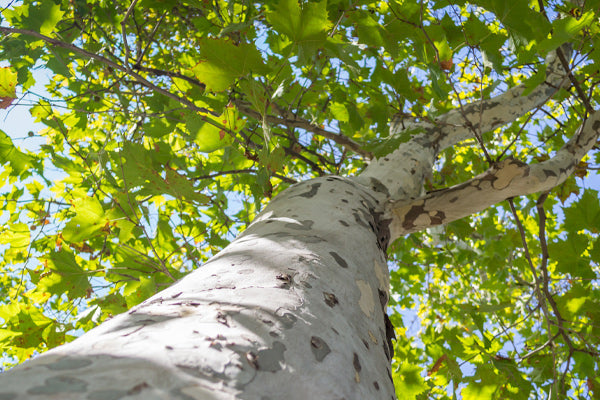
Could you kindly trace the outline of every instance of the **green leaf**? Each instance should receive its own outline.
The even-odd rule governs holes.
[[[208,120],[212,121],[217,125],[223,126],[226,129],[233,132],[237,132],[243,128],[245,121],[239,117],[237,110],[233,107],[227,107],[219,117],[215,117],[211,115],[201,116],[197,114],[188,114],[186,121],[186,126],[190,135],[194,138],[194,142],[198,145],[200,151],[209,153],[232,144],[233,140],[229,133],[206,121]]]
[[[283,0],[279,2],[274,10],[267,12],[267,20],[277,32],[286,36],[294,43],[298,46],[298,57],[301,62],[305,62],[316,54],[318,48],[323,47],[327,39],[327,32],[331,29],[332,25],[328,18],[327,4],[326,0],[319,2],[309,2],[301,4],[296,0]]]
[[[10,67],[0,67],[0,97],[4,97],[15,98],[16,96],[16,90],[15,90],[17,82],[17,73],[13,71]]]
[[[548,248],[550,256],[557,261],[556,271],[585,279],[595,279],[596,275],[591,266],[588,257],[583,257],[583,253],[587,248],[589,243],[588,236],[581,234],[569,233],[566,240],[557,240],[549,244]]]
[[[297,0],[283,0],[277,3],[275,10],[267,13],[267,20],[278,32],[287,36],[295,43],[310,40],[324,40],[326,31],[330,28],[331,24],[327,17],[327,2],[325,1],[310,3],[303,3],[302,8]]]
[[[576,233],[584,227],[595,230],[595,233],[600,232],[600,195],[598,191],[590,189],[586,189],[580,199],[564,209],[565,217],[564,228],[571,233]]]
[[[378,142],[374,142],[366,146],[365,146],[367,150],[372,151],[375,156],[380,157],[384,156],[394,151],[401,144],[409,141],[412,136],[417,134],[422,131],[419,129],[414,129],[410,130],[403,130],[398,134],[392,135]]]
[[[121,153],[113,154],[113,157],[122,158],[124,162],[123,171],[123,177],[130,190],[142,195],[161,195],[166,194],[186,201],[204,203],[208,202],[208,197],[198,191],[191,180],[181,174],[170,165],[170,155],[168,146],[156,146],[152,151],[139,144],[127,142]]]
[[[199,192],[197,188],[195,188],[187,177],[172,169],[167,169],[166,172],[165,182],[167,183],[166,193],[172,195],[177,198],[199,203],[209,203],[209,197]]]
[[[259,73],[264,73],[267,69],[257,48],[253,44],[243,43],[236,45],[228,39],[204,39],[200,45],[200,52],[202,60],[191,69],[198,80],[206,85],[206,89],[212,91],[224,91],[238,78],[246,75],[252,72]]]
[[[497,388],[497,385],[493,384],[488,384],[481,382],[483,383],[470,383],[466,388],[461,391],[462,399],[465,400],[491,400],[493,395]]]
[[[131,307],[140,303],[145,300],[149,297],[156,293],[156,285],[154,280],[152,277],[148,277],[140,276],[138,280],[128,281],[123,290],[123,294],[127,303],[127,307]]]
[[[593,11],[588,11],[578,18],[569,15],[555,19],[552,23],[552,33],[550,37],[545,39],[539,43],[538,48],[539,52],[548,52],[553,50],[565,43],[570,41],[584,29],[590,26],[596,19]]]
[[[529,2],[523,1],[489,0],[475,0],[474,3],[481,6],[494,13],[496,16],[507,28],[512,33],[522,37],[527,41],[538,40],[544,39],[550,30],[550,23],[546,20],[542,14],[534,10],[529,7]]]
[[[399,370],[393,372],[393,380],[396,392],[400,396],[404,399],[410,400],[415,398],[418,394],[425,392],[429,388],[420,374],[424,370],[419,366],[404,362],[398,369]]]
[[[382,26],[368,13],[359,13],[355,21],[359,43],[371,46],[378,47],[383,46],[385,42],[384,38],[386,33]]]
[[[48,267],[51,272],[45,274],[39,280],[36,290],[60,295],[65,294],[71,299],[85,296],[91,288],[90,284],[88,280],[88,275],[81,266],[71,251],[62,248],[60,251],[53,251],[47,256],[46,260]]]
[[[0,329],[0,343],[3,342],[10,342],[10,340],[17,336],[19,336],[23,334],[22,332],[16,332],[11,330],[5,329]],[[4,346],[0,346],[1,347],[6,347]]]
[[[0,130],[0,164],[4,164],[8,162],[11,167],[16,174],[16,175],[20,175],[29,170],[33,165],[34,158],[20,151],[14,146],[12,141],[6,133]]]
[[[45,8],[40,12],[40,16],[42,16],[43,20],[42,24],[40,26],[40,33],[44,35],[49,36],[53,33],[57,24],[62,18],[65,12],[61,10],[59,4],[52,4],[49,8]],[[51,3],[47,1],[42,3]]]
[[[38,103],[29,110],[31,115],[33,116],[36,122],[40,122],[49,117],[53,115],[53,111],[50,103],[44,100],[40,100]]]
[[[532,92],[538,86],[545,81],[546,77],[546,65],[542,65],[536,73],[526,80],[525,85],[525,89],[522,94],[522,96],[526,96]]]
[[[13,248],[20,249],[25,252],[30,243],[30,232],[29,228],[26,224],[22,223],[17,223],[12,225],[9,229],[0,233],[0,244],[9,244]]]
[[[24,28],[38,32],[46,36],[51,36],[55,29],[57,24],[62,18],[64,14],[59,5],[52,1],[41,1],[37,2],[31,2],[21,9],[19,15],[15,14],[12,18],[16,21],[19,20]]]
[[[108,222],[105,216],[102,204],[94,197],[88,197],[75,201],[73,209],[76,214],[65,226],[62,232],[63,238],[69,242],[78,243],[90,238],[98,234],[104,229]]]
[[[345,105],[341,103],[335,102],[331,102],[329,106],[330,110],[332,114],[335,118],[336,119],[341,122],[348,122],[349,120],[349,113]]]

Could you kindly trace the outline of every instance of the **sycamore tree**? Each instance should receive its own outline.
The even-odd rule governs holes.
[[[446,399],[584,399],[600,397],[600,201],[585,177],[600,164],[596,145],[599,133],[600,33],[598,0],[466,0],[319,1],[275,0],[259,3],[236,0],[16,0],[2,2],[0,29],[0,107],[10,120],[12,107],[26,107],[45,128],[37,132],[0,132],[1,187],[0,340],[4,373],[0,374],[0,399]],[[31,91],[39,75],[49,76],[45,94]],[[42,144],[32,152],[17,145],[41,138]]]

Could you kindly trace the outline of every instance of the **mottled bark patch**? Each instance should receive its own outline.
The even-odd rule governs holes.
[[[329,253],[342,268],[348,268],[348,264],[347,263],[340,255],[335,252],[329,252]]]
[[[362,368],[359,358],[357,353],[353,353],[353,365],[356,372],[360,372]]]
[[[216,319],[217,321],[218,322],[228,327],[229,327],[229,323],[228,323],[226,315],[218,311]]]
[[[321,185],[321,183],[313,183],[311,184],[310,185],[310,190],[307,192],[292,196],[289,198],[298,197],[311,198],[313,197],[317,194],[318,190]]]
[[[46,379],[43,386],[35,386],[27,390],[27,393],[33,395],[48,395],[64,393],[83,393],[87,391],[88,383],[83,380],[68,376],[57,376]]]
[[[420,217],[424,216],[429,219],[430,225],[439,225],[443,223],[446,217],[444,212],[436,210],[437,211],[429,211],[425,210],[424,204],[420,205],[416,205],[412,206],[410,210],[405,214],[402,224],[403,227],[408,230],[416,226],[415,221]],[[475,186],[479,189],[479,184]]]
[[[312,336],[310,340],[310,344],[311,350],[317,361],[321,362],[331,351],[328,345],[320,338],[316,336]]]
[[[127,391],[121,390],[117,390],[109,389],[107,390],[99,390],[91,392],[86,396],[86,400],[117,400],[125,397],[128,395]]]
[[[378,391],[380,390],[380,387],[377,381],[374,381],[373,384],[374,388]]]
[[[543,171],[546,176],[546,177],[550,177],[550,176],[554,177],[558,176],[555,171],[554,171],[550,169],[544,169]]]
[[[285,329],[289,329],[293,327],[297,320],[297,317],[293,315],[293,314],[289,312],[284,312],[279,318],[279,320]]]
[[[381,306],[385,314],[385,312],[387,305],[388,301],[388,297],[387,293],[386,293],[380,289],[378,289],[378,294]]]
[[[68,357],[63,357],[53,363],[45,365],[46,367],[52,370],[65,370],[82,368],[92,364],[91,360],[84,359],[72,357],[66,356]]]
[[[284,362],[284,353],[286,349],[285,345],[281,342],[275,341],[271,348],[263,349],[258,351],[256,358],[258,369],[271,372],[275,372],[281,370],[282,366]]]
[[[391,341],[385,336],[387,336],[380,327],[380,336],[382,337],[383,347],[386,356],[389,361],[391,361],[392,357],[392,353],[391,352],[392,348],[391,345]]]
[[[246,360],[251,367],[255,369],[258,369],[258,357],[256,353],[252,352],[247,352],[245,355]]]
[[[386,341],[389,348],[390,354],[390,359],[393,358],[394,354],[394,349],[392,340],[396,340],[395,330],[393,325],[387,314],[384,313],[384,318],[386,334]]]
[[[278,282],[278,287],[284,289],[289,289],[292,283],[292,278],[290,274],[283,273],[277,275],[276,278]]]
[[[284,226],[289,229],[302,230],[306,231],[311,230],[314,223],[313,221],[309,220],[305,220],[303,221],[299,221],[299,223],[286,223]]]
[[[325,302],[328,306],[333,307],[339,303],[339,302],[337,298],[334,293],[323,292]]]
[[[372,190],[376,192],[383,193],[387,196],[391,195],[390,194],[388,189],[382,182],[375,178],[371,177],[370,180],[370,185]]]
[[[13,392],[0,392],[0,400],[12,400],[17,398],[18,394]]]
[[[359,213],[357,212],[355,212],[351,215],[353,215],[356,223],[368,229],[373,229],[373,227],[369,225],[361,219],[361,217]]]
[[[390,233],[389,226],[393,219],[383,219],[383,212],[378,212],[372,211],[372,214],[376,229],[375,228],[375,233],[377,237],[378,246],[382,251],[386,255],[387,248],[389,244],[390,238]]]

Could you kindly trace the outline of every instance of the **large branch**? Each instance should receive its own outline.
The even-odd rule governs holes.
[[[582,125],[577,134],[550,159],[541,163],[529,165],[513,159],[506,159],[484,173],[462,184],[430,193],[425,196],[409,202],[399,203],[390,202],[387,207],[387,213],[392,219],[390,226],[392,239],[436,225],[445,224],[483,210],[492,205],[509,198],[549,190],[565,181],[574,171],[579,162],[594,145],[600,135],[600,112],[595,112]]]
[[[386,187],[388,192],[393,199],[415,198],[420,195],[425,177],[429,176],[436,156],[440,151],[461,141],[486,132],[513,121],[530,111],[542,106],[562,87],[569,85],[560,60],[554,52],[546,59],[546,81],[524,96],[525,84],[511,88],[499,96],[471,103],[452,110],[432,121],[425,120],[406,123],[398,121],[392,122],[391,135],[410,134],[409,140],[403,143],[393,152],[383,157],[373,160],[361,174],[359,180],[366,184],[376,178]]]
[[[552,52],[546,59],[546,80],[524,96],[523,94],[527,89],[527,84],[522,84],[511,88],[502,94],[489,99],[482,100],[459,106],[437,118],[433,122],[425,121],[404,125],[404,129],[415,129],[425,131],[431,141],[440,151],[466,139],[473,137],[476,132],[482,134],[507,124],[543,105],[561,88],[569,85],[568,73],[564,69],[562,61],[557,52]],[[391,129],[398,129],[395,125]],[[566,52],[570,55],[571,51]]]

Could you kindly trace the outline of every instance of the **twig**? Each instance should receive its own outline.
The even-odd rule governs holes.
[[[167,11],[165,11],[161,16],[157,23],[155,25],[153,29],[148,38],[146,45],[142,51],[138,56],[136,60],[136,64],[140,63],[152,43],[153,38],[167,13]]]
[[[133,10],[138,0],[133,0],[128,8],[124,17],[121,23],[122,38],[124,45],[125,51],[124,64],[127,71],[129,72],[131,69],[130,64],[129,66],[130,51],[127,38],[126,27],[127,21]]]
[[[577,81],[572,73],[569,63],[560,47],[556,49],[556,53],[559,59],[564,70],[565,70],[570,81],[573,85],[588,114],[590,114],[594,111],[587,97],[581,87],[578,81]],[[549,21],[550,20],[545,10],[543,0],[538,0],[538,5],[543,16]]]
[[[90,52],[74,45],[46,36],[34,31],[24,29],[4,27],[0,26],[0,32],[7,34],[21,34],[36,37],[52,45],[67,49],[93,59],[129,75],[139,83],[176,101],[185,105],[192,110],[200,113],[218,116],[218,113],[203,107],[196,106],[193,102],[168,91],[150,82],[140,75],[111,60],[98,54]],[[230,130],[214,121],[210,118],[200,115],[203,120],[208,123],[231,134]]]
[[[366,158],[372,158],[372,153],[364,150],[360,147],[360,145],[345,135],[331,132],[317,126],[316,126],[305,120],[292,115],[290,115],[273,104],[270,105],[279,113],[284,115],[280,118],[270,115],[266,115],[265,117],[268,122],[272,124],[279,124],[291,127],[300,128],[331,140]],[[252,117],[258,120],[262,120],[263,116],[258,112],[254,110],[247,104],[240,101],[236,101],[236,105],[240,111],[247,115]]]

